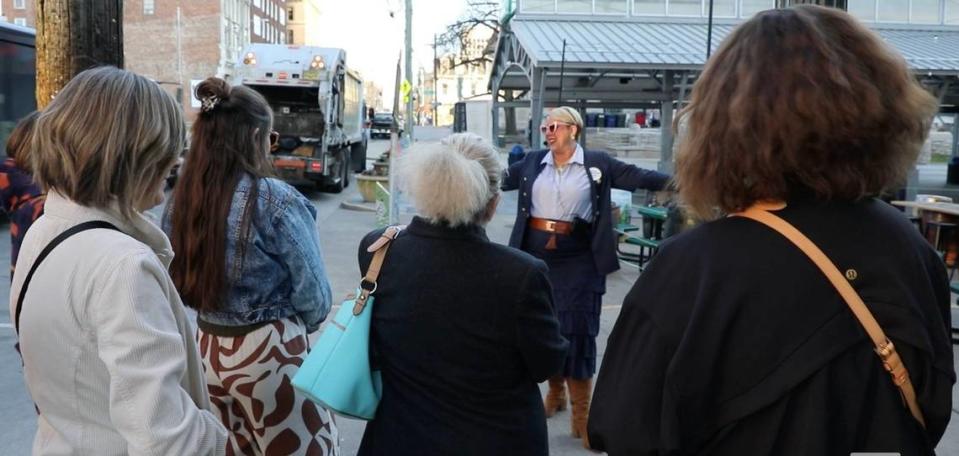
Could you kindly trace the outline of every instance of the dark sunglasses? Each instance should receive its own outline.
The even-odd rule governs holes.
[[[557,129],[561,126],[567,126],[571,124],[558,122],[554,122],[548,125],[542,125],[540,128],[541,133],[547,133],[547,132],[551,134],[555,133]]]
[[[280,135],[279,133],[275,131],[271,131],[269,135],[269,142],[271,146],[276,145],[279,139]]]

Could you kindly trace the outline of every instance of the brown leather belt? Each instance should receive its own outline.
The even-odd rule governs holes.
[[[538,230],[556,234],[568,235],[573,232],[573,224],[569,222],[546,219],[531,217],[529,221],[529,227]]]

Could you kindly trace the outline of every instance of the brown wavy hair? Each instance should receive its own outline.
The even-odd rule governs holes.
[[[904,60],[878,37],[845,12],[830,8],[806,5],[762,12],[734,30],[707,64],[694,87],[689,106],[677,117],[674,129],[684,130],[678,150],[675,180],[681,197],[694,215],[708,219],[745,209],[758,201],[773,200],[786,201],[801,195],[823,200],[853,201],[876,195],[904,181],[907,171],[916,159],[937,108],[936,100],[922,88],[908,69]]]
[[[171,264],[171,276],[186,305],[200,310],[211,311],[218,310],[224,301],[228,287],[226,254],[228,233],[238,228],[243,240],[248,239],[258,196],[258,180],[274,173],[265,148],[273,123],[272,111],[266,100],[254,90],[241,86],[233,87],[221,78],[212,77],[200,82],[195,91],[196,98],[203,101],[204,107],[193,124],[191,142],[183,166],[183,173],[174,191],[170,216],[171,226],[171,243],[176,254]],[[236,186],[245,174],[254,179],[239,227],[227,227]],[[241,242],[236,251],[237,258],[243,258],[245,242]]]
[[[39,116],[39,111],[33,111],[18,122],[8,138],[5,148],[6,153],[9,158],[13,159],[17,167],[29,173],[30,171],[28,153],[33,131],[35,126],[36,120]]]

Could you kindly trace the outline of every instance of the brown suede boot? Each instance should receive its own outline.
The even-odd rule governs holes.
[[[556,376],[548,379],[549,389],[544,401],[545,415],[548,419],[553,416],[558,412],[567,409],[567,398],[565,384],[566,379],[560,376]]]
[[[569,378],[567,380],[570,392],[570,400],[572,407],[571,428],[573,437],[582,439],[583,447],[590,450],[587,432],[587,423],[592,387],[592,378],[581,380]]]

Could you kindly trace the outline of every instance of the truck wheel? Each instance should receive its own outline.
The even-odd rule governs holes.
[[[350,152],[351,158],[351,171],[356,172],[361,172],[365,170],[366,166],[367,142],[363,141],[364,142],[352,144]]]
[[[344,159],[348,157],[342,157],[339,166],[339,173],[340,175],[338,181],[328,185],[326,188],[327,192],[336,194],[341,193],[347,184],[347,175],[349,172],[349,165]]]

